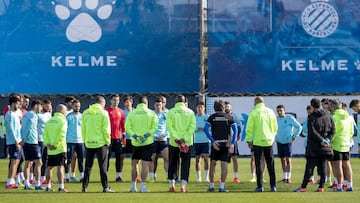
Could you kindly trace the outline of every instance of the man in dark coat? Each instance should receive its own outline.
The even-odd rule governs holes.
[[[306,188],[309,179],[315,166],[317,166],[320,177],[320,181],[319,186],[316,192],[324,192],[325,173],[326,167],[326,161],[332,158],[333,153],[330,141],[335,133],[335,125],[330,115],[321,109],[320,108],[320,100],[314,97],[311,101],[311,105],[314,109],[312,113],[308,117],[308,121],[307,125],[308,129],[308,137],[306,151],[305,155],[306,159],[306,167],[302,184],[298,189],[294,190],[294,192],[306,192]]]

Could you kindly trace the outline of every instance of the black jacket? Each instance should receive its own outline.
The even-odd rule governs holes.
[[[308,121],[307,125],[308,129],[308,137],[306,151],[306,156],[309,157],[319,157],[324,156],[330,158],[332,157],[333,153],[332,148],[330,147],[326,147],[321,145],[323,139],[327,138],[331,140],[335,133],[335,125],[330,115],[320,109],[314,109],[314,110],[308,117]]]

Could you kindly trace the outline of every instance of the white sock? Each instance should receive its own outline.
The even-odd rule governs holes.
[[[150,178],[154,178],[154,172],[150,172],[149,174]]]
[[[347,188],[352,188],[353,187],[352,182],[348,181],[347,184]]]
[[[41,176],[40,180],[42,181],[46,180],[46,177],[45,176]]]
[[[209,180],[209,170],[204,170],[205,175],[204,179],[207,180]]]
[[[336,177],[334,177],[334,183],[337,184],[339,183]],[[340,182],[340,184],[341,184],[341,183]]]
[[[49,182],[51,183],[47,183],[47,188],[52,188],[52,184],[50,180]]]
[[[83,179],[84,175],[84,172],[80,172],[80,179]]]
[[[64,189],[64,184],[58,184],[59,189]]]
[[[165,172],[165,175],[167,179],[168,177],[168,172]]]
[[[288,172],[288,179],[291,179],[291,172]]]
[[[72,172],[71,175],[71,177],[75,177],[75,172]]]
[[[342,189],[342,184],[338,184],[337,187],[338,189]]]
[[[210,188],[214,188],[214,182],[210,182],[209,188],[210,186]]]
[[[36,187],[37,187],[41,186],[41,182],[40,181],[36,181],[36,185],[35,183]]]
[[[131,185],[132,189],[136,189],[136,181],[132,181],[132,187]]]
[[[11,184],[12,180],[13,179],[9,178],[7,180],[7,185],[13,184],[12,183]]]
[[[30,185],[29,179],[26,179],[25,182],[25,186],[29,187]]]
[[[69,179],[69,173],[66,173],[65,176],[66,179]]]
[[[197,173],[196,174],[197,180],[201,180],[201,171],[199,170],[195,172]]]
[[[33,180],[34,178],[34,174],[32,173],[30,173],[29,178],[29,180]]]
[[[234,172],[234,178],[238,178],[238,172]]]
[[[169,183],[170,187],[174,187],[175,185],[175,180],[173,179],[168,181],[170,182]]]
[[[141,182],[140,185],[140,190],[144,190],[146,187],[145,188],[146,183],[145,182]]]
[[[251,173],[251,176],[254,177],[255,177],[255,173]]]
[[[187,181],[185,180],[181,180],[182,187],[186,187],[187,183]]]
[[[326,181],[330,181],[331,183],[331,177],[326,176],[325,182]]]
[[[220,182],[220,189],[224,189],[225,182]]]
[[[20,177],[20,181],[24,181],[25,180],[24,175],[24,174],[25,173],[21,172],[17,175]]]
[[[16,177],[15,175],[15,180],[14,178],[15,183],[20,183],[21,182],[20,177],[18,174]]]
[[[284,172],[283,175],[284,179],[287,179],[287,172]]]
[[[311,175],[310,180],[314,180],[314,176],[312,176]]]

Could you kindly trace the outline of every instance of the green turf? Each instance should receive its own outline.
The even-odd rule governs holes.
[[[309,185],[307,193],[295,193],[291,192],[301,184],[303,174],[305,161],[303,158],[293,158],[292,184],[277,183],[278,193],[269,193],[268,173],[265,174],[266,183],[264,183],[265,192],[261,193],[252,193],[257,184],[248,182],[250,177],[249,158],[239,158],[239,176],[241,182],[237,184],[232,182],[232,165],[229,165],[229,172],[226,187],[230,193],[207,193],[206,190],[208,186],[207,182],[195,183],[195,177],[194,160],[193,158],[190,173],[190,181],[188,184],[188,193],[184,194],[179,192],[173,193],[168,193],[168,183],[165,178],[162,161],[159,162],[158,179],[157,183],[147,183],[147,188],[152,192],[148,193],[129,193],[127,192],[131,185],[130,181],[130,159],[126,159],[123,175],[126,181],[125,183],[119,183],[115,182],[115,174],[114,161],[112,158],[109,174],[109,185],[117,193],[102,193],[102,189],[98,169],[97,161],[95,161],[87,193],[81,193],[81,183],[68,183],[64,185],[71,191],[66,194],[55,192],[31,191],[20,189],[5,189],[5,183],[7,176],[7,172],[8,160],[0,159],[0,178],[2,186],[0,188],[0,202],[46,202],[50,203],[55,202],[84,202],[88,203],[107,202],[139,202],[144,203],[159,202],[166,202],[170,203],[177,202],[185,203],[232,202],[289,202],[293,203],[298,202],[359,202],[360,194],[359,189],[360,175],[359,177],[360,163],[360,159],[354,157],[351,161],[354,173],[353,177],[354,187],[354,192],[334,192],[330,189],[326,189],[325,193],[315,193],[316,185]],[[282,179],[281,165],[279,159],[276,159],[276,168],[277,180]],[[177,190],[180,190],[180,183],[176,183]],[[217,178],[219,174],[219,163],[217,169]],[[216,190],[219,184],[215,183]],[[56,183],[53,187],[57,189]]]

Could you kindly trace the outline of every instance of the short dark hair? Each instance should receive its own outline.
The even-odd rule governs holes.
[[[42,104],[41,100],[35,99],[37,100],[33,100],[30,105],[31,108],[34,108],[35,104],[36,105]]]
[[[325,104],[329,103],[330,99],[328,98],[323,98],[322,100],[321,98],[321,103],[327,103]]]
[[[217,111],[223,111],[225,109],[224,104],[225,103],[221,100],[217,101],[215,101],[214,104],[214,110]]]
[[[45,99],[41,102],[44,104],[52,104],[52,103],[49,99]]]
[[[184,95],[178,95],[177,94],[176,99],[175,101],[178,102],[186,102],[186,99]]]
[[[64,102],[65,100],[65,104],[66,103],[70,102],[76,99],[74,96],[66,96]]]
[[[18,98],[20,102],[21,98],[21,95],[16,93],[11,93],[9,96],[9,104],[11,104],[11,98],[14,97]]]
[[[133,97],[129,95],[126,95],[123,100],[124,102],[129,100],[129,101],[133,102]]]
[[[110,98],[112,99],[112,98],[116,97],[120,97],[120,95],[118,94],[112,94]]]
[[[24,94],[22,95],[24,99],[30,99],[30,96],[26,94]]]
[[[80,103],[80,100],[76,99],[72,101],[74,102],[72,103]]]
[[[316,108],[320,108],[320,100],[318,98],[314,98],[310,100],[312,101],[310,103],[312,107]]]
[[[277,106],[276,109],[282,108],[285,109],[285,106],[281,104]]]
[[[10,105],[14,103],[20,102],[20,98],[16,96],[13,96],[9,98],[9,103]]]
[[[197,103],[196,106],[200,105],[204,105],[205,107],[205,103],[202,101],[201,101]]]
[[[227,105],[231,104],[230,105],[232,104],[228,101],[223,102],[225,103],[223,104]]]
[[[349,105],[351,109],[352,107],[357,105],[360,101],[357,99],[353,99],[353,101],[352,99]]]

